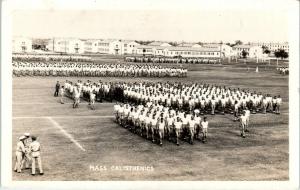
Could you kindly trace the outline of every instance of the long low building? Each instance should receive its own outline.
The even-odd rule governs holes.
[[[190,58],[188,57],[203,58],[219,58],[221,57],[221,53],[219,48],[213,48],[197,47],[199,48],[193,47],[172,46],[148,46],[142,45],[144,46],[138,46],[137,49],[137,53],[138,55],[142,55],[149,56],[149,55],[154,56],[175,57],[182,56],[180,57],[185,57]]]

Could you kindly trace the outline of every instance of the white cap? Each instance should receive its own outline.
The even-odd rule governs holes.
[[[28,132],[24,133],[25,138],[26,137],[29,137],[30,135],[30,133],[26,133]]]
[[[23,140],[27,138],[25,136],[21,136],[20,135],[19,140]]]

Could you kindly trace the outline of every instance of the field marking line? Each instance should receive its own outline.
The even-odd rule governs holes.
[[[12,118],[13,119],[32,119],[47,118],[113,118],[116,116],[17,116]]]
[[[87,151],[71,136],[67,131],[66,131],[54,120],[52,120],[54,119],[50,117],[46,117],[56,128],[60,129],[60,131],[74,143],[77,147],[83,151]]]

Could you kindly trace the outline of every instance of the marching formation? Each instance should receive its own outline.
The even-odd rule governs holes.
[[[163,139],[167,139],[171,142],[175,142],[179,147],[179,139],[186,141],[193,145],[195,139],[201,140],[205,144],[207,141],[208,133],[208,129],[209,123],[205,115],[202,120],[199,108],[189,112],[178,111],[178,109],[174,109],[167,107],[165,107],[160,104],[156,104],[152,102],[147,102],[145,106],[141,104],[136,106],[127,104],[119,104],[117,103],[114,107],[114,111],[116,122],[123,127],[128,129],[132,132],[136,134],[151,140],[154,143],[158,142],[161,146],[163,143]],[[241,137],[245,138],[245,132],[249,132],[248,128],[249,126],[250,115],[250,111],[246,108],[243,112],[239,117],[240,125]]]
[[[64,62],[21,62],[13,61],[13,75],[16,76],[75,76],[108,77],[187,77],[187,69],[183,68],[168,67],[164,67],[157,65],[138,65],[116,64],[102,64],[86,63]]]
[[[220,59],[216,59],[198,58],[177,58],[159,57],[125,57],[124,61],[129,62],[148,63],[177,63],[202,64],[215,64],[220,63],[221,60]]]
[[[12,59],[14,61],[64,61],[83,62],[89,62],[91,61],[91,57],[87,56],[75,55],[68,55],[50,54],[13,54]]]
[[[70,97],[74,97],[76,95],[89,101],[92,93],[94,98],[91,100],[100,102],[104,99],[111,101],[114,100],[121,102],[128,102],[137,105],[141,104],[145,105],[150,102],[181,111],[189,112],[197,109],[201,115],[208,114],[214,115],[217,114],[234,114],[235,118],[247,108],[254,114],[258,113],[262,113],[266,114],[268,112],[280,114],[280,109],[282,102],[280,95],[272,97],[270,94],[264,94],[255,92],[251,92],[248,90],[236,88],[228,88],[224,86],[220,86],[207,84],[189,83],[191,84],[183,84],[179,82],[136,82],[132,83],[118,82],[94,82],[90,81],[84,82],[80,81],[74,83],[70,81],[65,82],[64,87]]]
[[[36,161],[39,169],[39,174],[42,175],[44,174],[42,167],[41,154],[40,155],[41,148],[40,144],[37,140],[37,137],[30,135],[30,133],[24,133],[24,135],[20,136],[18,142],[16,146],[16,161],[14,169],[15,172],[21,173],[23,168],[28,169],[31,167],[31,175],[36,175]]]
[[[147,139],[151,139],[153,143],[158,142],[162,146],[163,139],[166,138],[170,141],[175,141],[178,146],[179,144],[179,139],[188,140],[192,145],[195,139],[200,139],[200,136],[202,136],[201,140],[204,144],[207,140],[208,126],[208,122],[206,118],[201,119],[199,110],[194,110],[194,112],[187,113],[183,112],[163,106],[159,104],[155,104],[151,102],[147,102],[145,106],[141,104],[136,106],[131,105],[127,104],[116,104],[114,107],[114,111],[117,123],[135,133]]]
[[[73,109],[78,107],[81,99],[88,101],[91,109],[95,109],[94,105],[96,101],[102,102],[104,99],[112,102],[114,100],[118,102],[114,107],[114,111],[117,123],[135,133],[162,145],[163,139],[166,138],[170,141],[175,141],[179,146],[179,139],[186,140],[193,144],[194,139],[198,139],[205,143],[207,139],[208,127],[207,115],[224,114],[233,114],[233,120],[240,123],[241,136],[245,139],[245,132],[248,132],[250,114],[262,113],[266,114],[268,112],[280,114],[280,107],[283,101],[279,95],[273,97],[269,94],[258,93],[247,90],[207,84],[196,84],[198,83],[183,84],[179,82],[136,82],[132,83],[118,82],[93,82],[89,80],[85,83],[80,80],[74,83],[67,80],[62,87],[58,81],[56,85],[55,96],[61,95],[61,103],[63,103],[63,97],[66,96],[74,100]]]
[[[278,73],[282,74],[283,75],[288,75],[289,73],[289,68],[287,67],[277,67],[276,69]]]

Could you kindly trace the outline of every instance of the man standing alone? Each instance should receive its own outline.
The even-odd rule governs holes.
[[[60,84],[58,80],[55,86],[55,91],[54,96],[57,97],[59,92],[60,86]]]

